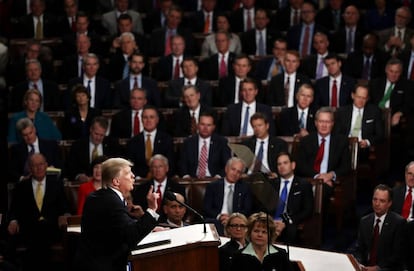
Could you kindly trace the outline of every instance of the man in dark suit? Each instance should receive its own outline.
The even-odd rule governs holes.
[[[250,121],[252,127],[254,132],[254,135],[243,141],[242,144],[246,146],[254,153],[256,157],[255,161],[248,170],[248,174],[252,173],[261,172],[265,173],[271,178],[277,177],[277,170],[275,162],[277,156],[279,152],[288,152],[288,147],[286,142],[280,139],[269,134],[269,127],[270,127],[268,118],[264,113],[258,112],[251,116]]]
[[[156,154],[149,160],[149,165],[152,178],[136,187],[136,189],[132,192],[132,196],[134,204],[141,206],[144,211],[148,208],[146,197],[152,186],[154,191],[160,195],[158,199],[159,206],[158,204],[157,212],[160,216],[160,219],[165,219],[165,214],[163,209],[165,202],[165,193],[168,191],[185,195],[185,187],[174,181],[168,178],[167,174],[169,170],[169,161],[164,155],[160,154]]]
[[[211,112],[204,112],[199,114],[198,131],[198,135],[188,137],[184,142],[181,150],[179,163],[180,175],[184,177],[196,177],[200,178],[209,177],[219,177],[225,175],[223,170],[227,161],[231,156],[230,149],[227,144],[227,139],[220,135],[214,133],[215,127],[215,115]]]
[[[356,79],[361,79],[368,80],[375,79],[379,77],[383,77],[386,63],[390,55],[378,49],[378,36],[371,33],[364,36],[362,43],[362,50],[357,50],[353,52],[348,55],[343,68],[344,73]]]
[[[35,153],[41,153],[46,159],[50,167],[62,168],[62,160],[59,147],[56,141],[50,140],[44,140],[37,137],[36,130],[32,120],[25,118],[18,121],[16,127],[23,139],[23,142],[10,146],[9,174],[10,182],[16,183],[28,177],[29,171],[27,161],[30,156]]]
[[[266,99],[266,103],[271,106],[285,106],[292,107],[295,103],[295,96],[300,86],[305,83],[309,84],[311,83],[308,77],[302,74],[297,72],[300,64],[300,57],[298,52],[289,50],[286,53],[284,60],[284,73],[278,74],[272,78],[269,84]]]
[[[408,221],[413,220],[414,216],[413,198],[414,194],[413,195],[414,189],[414,162],[412,161],[406,165],[405,170],[405,181],[403,184],[394,186],[393,190],[393,194],[391,210],[399,214]],[[411,201],[410,199],[411,196]]]
[[[152,30],[150,37],[150,55],[156,57],[162,56],[166,56],[170,54],[172,49],[169,39],[173,36],[178,34],[178,35],[182,36],[185,41],[186,46],[185,49],[186,54],[193,55],[194,49],[194,41],[190,30],[181,26],[183,14],[182,10],[178,6],[172,5],[169,9],[167,15],[166,22],[166,26]]]
[[[289,4],[285,7],[279,9],[276,15],[276,22],[275,26],[277,27],[279,31],[287,32],[289,29],[295,25],[299,24],[301,20],[301,7],[304,1],[305,0],[289,0]]]
[[[241,101],[235,104],[229,104],[225,113],[224,113],[221,131],[221,134],[225,136],[249,136],[253,135],[253,128],[250,122],[250,116],[257,112],[263,113],[266,117],[270,125],[269,131],[270,135],[275,135],[275,130],[271,106],[263,104],[257,102],[256,99],[259,90],[256,81],[253,79],[248,77],[240,82]]]
[[[268,55],[272,53],[272,48],[273,42],[279,35],[274,31],[268,25],[270,21],[267,11],[263,9],[257,9],[255,13],[254,22],[255,20],[255,27],[241,34],[241,39],[243,51],[246,55],[264,56]]]
[[[358,232],[357,249],[356,257],[362,270],[404,270],[403,258],[404,258],[403,246],[405,221],[400,215],[391,211],[392,199],[392,189],[385,185],[381,184],[374,189],[372,200],[373,212],[361,218]]]
[[[316,23],[322,26],[331,32],[336,32],[343,23],[342,12],[343,14],[343,4],[344,0],[330,0],[325,8],[319,10],[315,19]]]
[[[217,16],[217,12],[216,8],[217,0],[201,0],[201,9],[197,10],[194,15],[194,18],[192,30],[194,32],[206,34],[212,33],[212,32],[216,31],[216,24],[215,24]],[[193,2],[197,2],[199,1],[195,1]]]
[[[156,107],[160,107],[162,103],[161,100],[161,95],[157,85],[156,81],[149,77],[143,75],[142,72],[145,66],[145,58],[143,54],[138,52],[135,52],[130,55],[128,59],[129,69],[129,73],[127,77],[115,83],[114,106],[117,108],[122,108],[124,109],[129,107],[130,95],[132,89],[137,88],[141,88],[145,90],[146,94],[147,103]]]
[[[277,165],[278,178],[271,182],[277,199],[277,204],[273,210],[269,210],[271,215],[273,214],[277,227],[282,229],[282,233],[278,238],[279,241],[291,244],[298,244],[297,234],[298,226],[301,223],[312,215],[313,207],[313,198],[312,185],[307,181],[294,175],[296,164],[288,152],[280,152],[272,162]],[[283,221],[282,217],[284,213],[288,214],[292,221]]]
[[[166,107],[181,107],[182,103],[182,90],[185,85],[193,85],[197,87],[201,96],[201,103],[207,106],[212,106],[212,92],[211,87],[209,83],[203,80],[198,77],[198,64],[196,59],[187,57],[182,60],[181,64],[181,68],[183,72],[183,77],[169,81],[168,88],[165,92],[164,105]]]
[[[328,71],[326,66],[324,62],[325,57],[329,54],[328,49],[330,43],[326,34],[321,32],[316,32],[313,37],[313,48],[315,49],[315,53],[310,54],[302,60],[300,67],[300,71],[310,78],[317,80],[323,77],[328,75]]]
[[[343,74],[341,71],[342,62],[341,58],[337,55],[333,54],[328,54],[324,59],[328,72],[328,76],[323,77],[319,79],[315,82],[315,99],[314,103],[317,108],[326,106],[337,107],[347,105],[352,103],[351,94],[352,90],[355,88],[356,80]]]
[[[232,12],[230,20],[231,28],[233,32],[238,33],[245,32],[255,27],[254,17],[255,15],[255,4],[256,0],[241,0],[240,2],[242,3],[242,7],[238,8]]]
[[[35,89],[39,90],[42,95],[41,111],[55,111],[62,110],[60,94],[58,89],[58,85],[52,81],[44,80],[42,77],[42,69],[41,65],[39,61],[35,59],[31,59],[26,62],[26,69],[27,81],[21,82],[16,85],[10,93],[11,105],[10,111],[14,112],[23,110],[22,103],[25,92],[29,89]]]
[[[375,105],[371,104],[367,104],[369,91],[367,86],[363,85],[357,85],[351,94],[353,102],[353,105],[348,105],[338,108],[335,114],[336,121],[335,122],[335,131],[346,136],[358,137],[359,147],[361,149],[360,158],[364,158],[360,161],[368,159],[368,151],[370,146],[374,146],[382,142],[384,138],[384,123],[380,109]]]
[[[75,257],[74,269],[79,271],[94,270],[124,270],[127,265],[127,259],[130,253],[143,238],[156,226],[159,215],[155,212],[157,208],[157,193],[153,193],[154,189],[151,187],[147,195],[147,200],[148,208],[139,220],[132,218],[129,214],[125,203],[125,199],[129,193],[133,190],[134,178],[135,177],[131,170],[132,163],[122,158],[113,158],[106,161],[102,164],[102,178],[103,188],[94,192],[87,199],[84,206],[82,218],[80,242]]]
[[[40,152],[32,155],[29,159],[30,176],[19,182],[16,186],[14,190],[9,213],[8,233],[14,237],[20,237],[20,241],[26,246],[28,250],[25,255],[23,269],[28,270],[33,268],[37,270],[50,270],[50,249],[51,245],[62,240],[63,234],[62,228],[67,224],[64,215],[68,215],[68,210],[62,182],[53,176],[46,176],[48,164],[45,157]],[[15,238],[11,240],[17,241]]]
[[[286,54],[287,50],[287,41],[282,38],[278,38],[273,42],[272,53],[273,57],[267,57],[262,59],[256,64],[255,71],[255,78],[260,81],[265,80],[270,81],[272,77],[284,72],[284,58]]]
[[[61,36],[74,32],[76,32],[76,16],[78,12],[78,6],[77,1],[73,0],[64,0],[63,3],[64,13],[57,18],[57,28],[61,34],[60,36]]]
[[[161,28],[166,26],[167,20],[167,15],[170,8],[173,4],[174,4],[172,0],[160,0],[159,3],[160,8],[154,8],[153,6],[153,2],[154,1],[150,0],[148,1],[151,2],[151,8],[152,9],[145,13],[149,14],[144,19],[144,32],[146,33],[150,33],[155,29]],[[141,0],[138,4],[142,2]]]
[[[307,135],[312,132],[316,131],[314,119],[314,107],[313,109],[312,104],[314,97],[314,92],[312,86],[309,84],[302,84],[299,88],[296,94],[296,106],[285,108],[283,108],[279,116],[278,135],[285,136],[292,136],[301,138]]]
[[[84,71],[83,76],[74,78],[70,80],[68,84],[68,88],[66,92],[66,107],[67,109],[71,108],[72,104],[70,103],[71,99],[70,99],[72,92],[72,88],[76,85],[80,84],[85,86],[88,91],[91,98],[89,102],[91,107],[99,109],[108,109],[112,107],[112,95],[110,87],[110,82],[106,79],[98,75],[97,74],[100,67],[99,59],[96,54],[88,53],[83,59],[83,69]]]
[[[133,88],[130,93],[130,107],[122,110],[118,112],[112,116],[110,131],[110,136],[116,138],[130,138],[140,133],[144,130],[142,119],[142,113],[143,109],[147,102],[146,95],[146,90],[139,88]]]
[[[252,211],[252,197],[250,189],[247,183],[240,179],[242,174],[245,170],[245,164],[240,158],[234,157],[227,160],[225,168],[225,177],[221,179],[212,182],[207,185],[203,203],[203,209],[206,221],[214,223],[220,235],[224,235],[224,226],[227,224],[229,216],[236,211],[243,214],[248,217]]]
[[[178,109],[175,113],[173,118],[175,127],[173,132],[175,137],[186,137],[190,135],[195,135],[197,132],[197,125],[200,114],[207,111],[212,111],[209,107],[201,103],[200,99],[201,95],[197,87],[193,85],[188,85],[183,87],[182,93],[183,101],[183,106]]]
[[[150,174],[149,161],[154,154],[161,154],[167,157],[170,164],[169,168],[171,169],[169,173],[171,177],[175,174],[173,160],[174,162],[173,143],[171,136],[157,127],[159,122],[159,114],[156,107],[152,106],[145,106],[142,112],[142,122],[144,128],[142,132],[132,138],[127,145],[126,157],[134,163],[133,170],[134,173],[137,177],[144,178],[150,177],[149,172]]]
[[[66,161],[66,169],[64,175],[66,177],[70,180],[74,180],[86,182],[89,178],[87,174],[90,170],[90,164],[94,158],[101,155],[105,155],[109,157],[113,157],[120,154],[120,148],[118,142],[111,138],[106,136],[106,134],[108,127],[108,120],[104,117],[98,116],[92,122],[90,128],[90,136],[86,138],[82,138],[74,142],[70,148],[68,159]]]

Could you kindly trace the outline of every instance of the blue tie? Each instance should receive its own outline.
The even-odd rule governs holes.
[[[300,129],[304,129],[305,127],[304,111],[302,111],[301,114],[299,121],[299,127]]]
[[[129,73],[129,66],[128,61],[126,61],[124,66],[123,71],[122,79],[124,79],[128,77]]]
[[[256,160],[254,170],[254,172],[259,172],[261,171],[263,156],[264,147],[263,149],[264,143],[264,141],[262,141],[261,140],[260,145],[256,158]]]
[[[91,95],[91,82],[93,81],[89,80],[88,81],[87,90],[89,95]]]
[[[249,119],[249,106],[246,107],[245,115],[242,128],[241,136],[243,136],[247,135],[247,130]]]
[[[287,186],[289,182],[290,181],[286,180],[285,179],[284,184],[281,194],[279,198],[279,203],[277,211],[274,218],[277,219],[281,218],[282,213],[283,214],[285,207],[287,199]]]
[[[263,33],[261,32],[259,32],[259,36],[258,49],[258,55],[260,56],[264,56],[266,55],[264,41],[263,37]]]

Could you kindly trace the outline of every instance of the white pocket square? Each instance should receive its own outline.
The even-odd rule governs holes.
[[[301,194],[301,191],[298,191],[293,194],[295,195]]]
[[[367,121],[366,119],[366,123],[371,123],[375,120],[372,119],[368,119]]]

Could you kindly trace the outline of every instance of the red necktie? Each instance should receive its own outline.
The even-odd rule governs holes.
[[[200,153],[200,155],[198,169],[198,178],[203,178],[206,176],[207,162],[207,147],[205,139]]]
[[[197,125],[195,116],[195,112],[193,110],[191,117],[191,121],[190,125],[191,129],[191,133],[192,135],[196,134],[197,130]]]
[[[305,32],[303,37],[302,44],[301,56],[302,58],[308,55],[309,40],[310,34],[310,27],[308,26],[305,27]]]
[[[135,114],[134,121],[134,136],[140,133],[140,123],[138,113],[139,115],[138,110]]]
[[[219,72],[219,78],[225,77],[227,74],[227,69],[224,57],[224,53],[221,58]]]
[[[179,60],[177,57],[176,62],[174,69],[174,72],[173,79],[178,79],[180,76],[180,65]]]
[[[164,54],[165,56],[171,54],[171,40],[172,32],[171,30],[167,30],[168,32],[165,43],[165,47]]]
[[[382,221],[378,218],[374,227],[372,240],[370,253],[369,256],[368,266],[375,266],[377,263],[377,250],[379,235],[379,223]]]
[[[135,75],[134,79],[133,88],[134,89],[138,88],[138,85],[137,78]]]
[[[405,199],[401,213],[401,214],[406,220],[409,216],[409,214],[412,204],[412,188],[410,187],[408,191],[408,193]]]
[[[333,80],[333,83],[331,97],[331,106],[333,107],[337,107],[337,84],[336,80]]]
[[[210,13],[208,13],[205,20],[204,29],[204,34],[205,34],[209,33],[210,25]]]
[[[321,145],[320,143],[319,148],[315,159],[313,169],[314,167],[315,172],[319,173],[324,154],[325,140],[325,138],[322,138],[321,141]]]
[[[33,83],[33,88],[37,90],[38,90],[38,87],[36,83]]]
[[[250,13],[252,12],[249,10],[247,10],[247,16],[246,29],[247,27],[246,31],[250,30],[252,28],[251,15]]]
[[[159,197],[158,197],[157,202],[158,208],[157,206],[157,211],[158,213],[161,209],[162,199],[161,187],[161,183],[160,185],[159,183],[156,193],[158,193]]]

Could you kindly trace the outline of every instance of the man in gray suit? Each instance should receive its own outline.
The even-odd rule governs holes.
[[[141,16],[138,12],[128,9],[128,0],[115,0],[115,9],[106,13],[102,14],[102,26],[107,30],[110,35],[114,35],[118,33],[117,22],[117,18],[122,14],[126,13],[131,16],[134,25],[133,30],[135,33],[144,34],[143,27]]]

